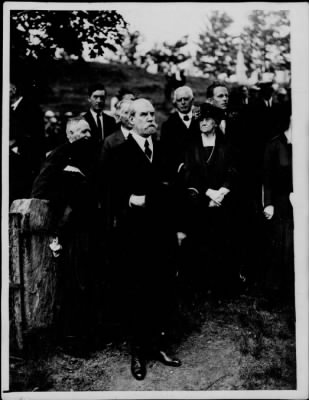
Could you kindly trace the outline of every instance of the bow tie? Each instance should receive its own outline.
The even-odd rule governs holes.
[[[183,120],[187,122],[187,121],[191,120],[190,119],[188,115],[184,115],[183,118]]]

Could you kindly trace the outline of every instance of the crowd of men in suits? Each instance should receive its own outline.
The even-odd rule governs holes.
[[[185,247],[187,233],[182,231],[180,222],[185,211],[181,198],[188,188],[182,188],[178,179],[190,136],[197,132],[200,108],[194,104],[194,93],[188,85],[175,89],[173,101],[175,109],[163,124],[159,136],[152,101],[144,98],[124,97],[116,104],[116,119],[104,112],[107,91],[100,82],[88,88],[89,110],[81,116],[69,118],[66,127],[67,141],[58,146],[44,159],[42,126],[38,126],[40,110],[12,85],[12,104],[10,122],[10,200],[26,197],[48,199],[60,221],[54,231],[58,241],[58,248],[50,248],[59,259],[62,300],[57,325],[63,337],[81,336],[85,343],[96,343],[93,339],[111,309],[124,322],[132,351],[131,372],[139,381],[146,377],[146,360],[153,357],[166,365],[177,367],[181,365],[180,360],[168,355],[169,332],[176,306],[177,278],[184,290],[210,293],[216,289],[192,277],[190,262],[195,259]],[[263,161],[266,145],[276,134],[277,125],[288,103],[275,103],[271,84],[260,85],[260,98],[253,103],[247,101],[247,93],[244,89],[236,108],[230,108],[228,87],[216,81],[205,90],[205,101],[217,110],[218,128],[230,147],[237,171],[237,213],[231,235],[235,237],[233,244],[235,253],[230,268],[235,273],[217,277],[216,287],[225,288],[216,295],[237,294],[243,281],[256,284],[265,265],[262,255],[263,241],[262,205]]]

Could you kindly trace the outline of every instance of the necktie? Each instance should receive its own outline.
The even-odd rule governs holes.
[[[145,154],[151,162],[151,160],[152,152],[149,146],[149,143],[147,139],[146,138],[144,147],[145,151],[144,149]]]
[[[184,115],[183,118],[184,121],[187,122],[189,121],[189,116],[188,115]]]
[[[104,139],[103,138],[102,125],[101,123],[100,116],[102,114],[98,113],[97,114],[97,122],[98,130],[100,133],[100,138]]]

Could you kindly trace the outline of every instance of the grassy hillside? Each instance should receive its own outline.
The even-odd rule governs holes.
[[[105,64],[93,62],[67,62],[57,61],[43,67],[45,84],[48,89],[41,103],[44,110],[49,109],[63,113],[67,111],[78,113],[86,110],[88,106],[87,99],[88,96],[87,91],[89,85],[96,82],[101,82],[106,86],[107,94],[106,108],[109,109],[111,98],[116,95],[120,87],[124,86],[133,90],[137,95],[149,98],[155,106],[159,125],[166,117],[168,113],[164,106],[164,92],[165,78],[163,74],[154,75],[147,72],[141,68],[119,64]],[[203,78],[187,77],[187,84],[192,87],[195,95],[196,102],[202,102],[205,98],[205,89],[210,82]]]

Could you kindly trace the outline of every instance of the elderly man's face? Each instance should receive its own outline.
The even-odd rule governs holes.
[[[213,97],[210,99],[210,103],[219,108],[223,110],[226,110],[228,105],[229,95],[227,88],[222,86],[223,87],[220,86],[216,87],[215,86],[213,93]]]
[[[135,115],[130,115],[130,121],[132,124],[134,131],[141,136],[147,137],[156,133],[157,128],[157,124],[155,120],[155,111],[153,106],[148,100],[142,99],[134,101]]]
[[[177,91],[175,95],[175,105],[178,111],[184,114],[186,114],[190,112],[192,107],[193,99],[193,98],[190,93],[186,90],[179,90],[181,91]]]
[[[105,104],[105,96],[106,98],[105,90],[96,90],[90,95],[88,100],[90,104],[90,106],[94,112],[102,112],[104,108]]]
[[[90,131],[90,127],[87,121],[83,120],[81,120],[71,125],[70,130],[71,131],[67,132],[67,137],[70,143],[72,143],[83,138],[90,138],[91,136]]]

